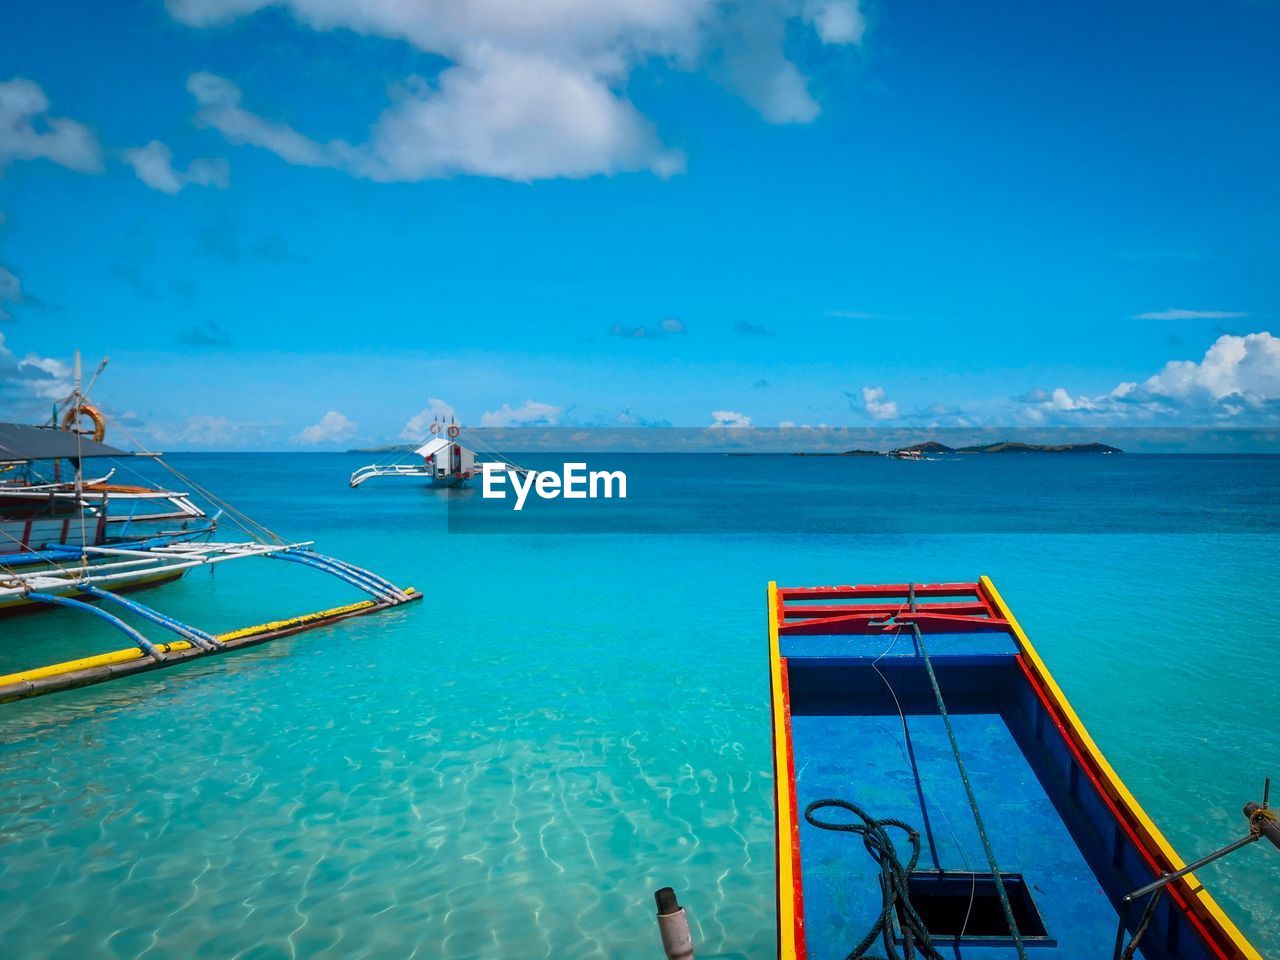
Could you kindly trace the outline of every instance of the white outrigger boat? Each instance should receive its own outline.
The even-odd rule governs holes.
[[[447,424],[437,418],[430,425],[429,438],[417,446],[409,445],[394,450],[394,457],[390,462],[369,464],[353,472],[348,483],[353,489],[374,478],[395,477],[425,480],[430,487],[445,488],[459,487],[474,477],[494,469],[524,474],[528,472],[494,453],[495,460],[483,462],[479,461],[474,450],[462,444],[463,428],[452,418]],[[467,436],[468,441],[474,445],[482,445],[478,437]]]
[[[83,548],[116,544],[134,545],[150,540],[169,542],[207,538],[217,529],[217,517],[206,514],[185,491],[113,482],[116,467],[90,479],[82,475],[84,461],[155,456],[129,453],[101,442],[101,430],[92,438],[71,430],[0,422],[0,562],[22,565],[60,559]],[[95,408],[92,416],[102,417]]]
[[[75,360],[75,390],[49,426],[0,424],[0,604],[0,615],[58,608],[90,614],[127,636],[132,645],[112,652],[0,676],[0,703],[161,667],[262,642],[343,619],[422,599],[419,591],[399,587],[375,573],[312,550],[312,541],[286,541],[226,503],[211,517],[185,492],[147,486],[112,484],[113,471],[95,479],[84,478],[84,461],[148,456],[216,504],[222,502],[153,454],[131,454],[102,442],[107,421],[80,390],[80,359]],[[124,594],[177,579],[194,569],[255,557],[296,563],[329,574],[367,595],[368,599],[215,635],[179,621]],[[223,543],[212,539],[223,514],[250,538]],[[122,611],[170,636],[168,642],[153,640],[112,611]],[[81,433],[77,428],[86,416],[93,422],[93,430]],[[63,479],[63,463],[72,478]]]

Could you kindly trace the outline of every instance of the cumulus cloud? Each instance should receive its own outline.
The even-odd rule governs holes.
[[[684,161],[680,153],[663,148],[651,124],[626,100],[598,81],[554,60],[490,50],[475,53],[473,62],[446,69],[432,82],[412,76],[394,90],[392,102],[371,128],[369,141],[357,146],[342,140],[315,141],[282,122],[266,119],[241,106],[241,91],[228,80],[205,73],[193,75],[188,85],[199,106],[197,121],[217,130],[231,142],[262,147],[297,165],[332,168],[376,181],[413,181],[472,175],[524,181],[648,170],[665,178],[683,171]]]
[[[1024,418],[1036,422],[1079,419],[1089,417],[1111,420],[1151,420],[1238,419],[1249,417],[1272,419],[1280,414],[1280,340],[1266,331],[1242,336],[1222,335],[1207,349],[1201,360],[1173,360],[1142,382],[1122,382],[1108,393],[1094,396],[1074,395],[1062,387],[1051,391],[1035,390],[1017,399],[1029,405]]]
[[[861,402],[863,410],[872,419],[881,420],[896,419],[899,415],[899,409],[896,402],[887,400],[885,389],[881,386],[872,387],[864,386],[860,392]],[[846,393],[852,400],[854,395]]]
[[[653,326],[645,325],[631,326],[615,323],[609,331],[612,335],[627,339],[651,340],[669,336],[685,335],[687,328],[683,321],[675,317],[666,317]]]
[[[293,437],[295,443],[310,445],[341,442],[350,439],[355,433],[357,425],[338,410],[328,412],[315,424],[306,427]]]
[[[536,401],[528,401],[515,409],[505,402],[499,410],[486,412],[481,416],[480,427],[512,427],[555,426],[563,412],[563,408]]]
[[[0,170],[14,160],[46,159],[73,170],[86,173],[96,173],[102,170],[102,149],[95,135],[85,124],[66,118],[49,115],[50,103],[40,86],[31,80],[19,78],[0,83]]]
[[[172,151],[167,145],[156,139],[143,146],[122,151],[121,156],[144,184],[151,188],[171,195],[176,194],[188,185],[209,186],[225,189],[229,184],[229,163],[223,159],[194,159],[185,172],[174,168]]]
[[[1165,310],[1141,313],[1134,316],[1134,319],[1145,320],[1212,320],[1235,319],[1247,317],[1248,313],[1229,311],[1176,309],[1171,308]]]
[[[746,428],[751,426],[751,418],[741,412],[728,410],[717,410],[710,413],[712,421],[710,425],[711,429],[722,428],[726,429],[737,428]]]
[[[4,334],[0,332],[0,393],[20,400],[38,398],[48,400],[61,400],[71,392],[71,366],[64,361],[54,358],[44,357],[31,353],[20,359],[7,345]]]
[[[456,417],[456,413],[453,407],[445,401],[438,398],[429,398],[426,407],[408,419],[400,433],[400,438],[410,442],[418,441],[428,434],[431,423],[437,421],[447,421]]]
[[[398,86],[365,144],[314,140],[282,121],[263,117],[241,106],[240,92],[229,80],[198,73],[189,85],[199,104],[199,118],[234,142],[258,145],[294,163],[333,168],[377,180],[418,180],[457,175],[480,175],[524,181],[644,170],[666,177],[683,170],[683,155],[665,146],[651,123],[624,94],[632,71],[655,60],[679,70],[705,69],[751,103],[771,123],[809,122],[821,109],[808,90],[808,77],[786,56],[789,24],[808,26],[825,45],[846,46],[862,42],[866,24],[855,0],[512,0],[482,0],[465,3],[407,3],[402,0],[166,0],[172,17],[193,27],[216,27],[269,6],[287,9],[298,22],[317,30],[349,29],[358,33],[399,39],[448,62],[433,80],[411,77]]]
[[[755,324],[748,321],[740,320],[734,323],[733,328],[734,332],[741,335],[750,336],[771,336],[773,331],[762,325]]]
[[[829,44],[861,44],[866,28],[866,21],[856,0],[813,0],[804,4],[803,15],[806,20],[813,24],[821,40]]]

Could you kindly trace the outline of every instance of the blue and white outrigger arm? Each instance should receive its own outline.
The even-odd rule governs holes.
[[[31,572],[12,571],[0,580],[0,614],[31,604],[45,604],[96,616],[130,638],[133,646],[105,654],[0,676],[0,703],[92,683],[263,642],[349,617],[369,613],[421,599],[421,592],[401,587],[371,571],[313,550],[310,542],[270,544],[253,541],[238,543],[169,543],[136,549],[117,547],[83,547],[63,554],[63,565]],[[250,557],[262,557],[296,563],[331,575],[367,594],[371,599],[215,635],[178,620],[121,592],[176,579],[192,569]],[[178,636],[169,643],[157,643],[100,605],[113,604]]]

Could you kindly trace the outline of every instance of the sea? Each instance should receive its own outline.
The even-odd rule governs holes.
[[[422,590],[425,601],[167,670],[0,707],[0,953],[7,958],[660,958],[652,892],[672,885],[688,909],[699,957],[750,960],[775,956],[771,771],[765,599],[769,580],[785,585],[994,579],[1106,756],[1187,861],[1245,834],[1242,805],[1261,796],[1265,776],[1280,776],[1280,460],[1270,456],[970,455],[909,464],[883,458],[629,454],[585,455],[590,465],[627,472],[627,500],[486,505],[476,490],[447,491],[393,478],[350,489],[346,477],[369,456],[295,453],[172,455],[171,464],[268,528]],[[252,559],[200,571],[138,597],[206,631],[226,630],[358,599],[349,585],[297,565]],[[1197,875],[1264,955],[1280,956],[1280,852],[1261,842]],[[92,618],[57,610],[0,621],[0,673],[122,647],[122,638]],[[227,513],[219,538],[244,538]]]

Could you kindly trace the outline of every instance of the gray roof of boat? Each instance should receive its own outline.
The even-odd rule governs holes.
[[[7,462],[98,457],[131,457],[130,453],[69,431],[54,428],[10,423],[0,423],[0,462]]]

